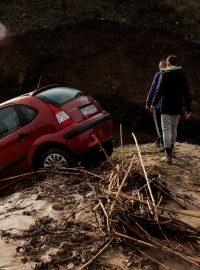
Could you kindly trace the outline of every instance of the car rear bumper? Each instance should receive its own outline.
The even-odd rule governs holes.
[[[108,112],[107,114],[100,117],[91,121],[90,122],[80,126],[70,131],[65,133],[63,136],[65,139],[70,139],[90,129],[94,127],[99,124],[103,124],[102,123],[112,119],[110,114]]]
[[[99,116],[99,117],[89,121],[86,123],[67,132],[66,132],[62,135],[63,139],[65,142],[64,143],[71,151],[73,153],[78,156],[79,156],[98,146],[98,142],[94,139],[93,135],[95,134],[101,143],[103,143],[107,141],[112,139],[114,135],[114,131],[113,122],[110,114],[106,112],[106,114]]]

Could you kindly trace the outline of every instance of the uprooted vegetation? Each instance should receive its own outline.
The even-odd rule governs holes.
[[[200,228],[186,221],[181,217],[200,218],[199,211],[200,207],[199,200],[198,171],[190,172],[193,168],[191,163],[182,168],[181,156],[178,145],[176,152],[177,157],[172,165],[161,165],[159,161],[161,153],[156,153],[152,145],[141,146],[141,160],[138,156],[138,151],[135,146],[131,145],[126,147],[116,149],[111,160],[97,168],[88,171],[84,168],[64,169],[57,171],[40,171],[32,177],[34,183],[37,176],[44,179],[30,187],[30,178],[28,187],[22,191],[14,210],[20,210],[20,201],[35,195],[35,200],[46,200],[51,204],[51,208],[59,214],[61,218],[56,218],[49,215],[38,216],[37,211],[21,207],[21,214],[25,216],[36,216],[35,222],[28,228],[17,232],[11,229],[1,231],[2,239],[19,243],[16,248],[16,254],[26,266],[33,261],[35,270],[56,269],[135,269],[179,269],[170,265],[170,260],[176,260],[181,270],[188,265],[193,269],[198,269],[200,264],[199,254],[200,250]],[[122,262],[117,264],[105,257],[104,252],[109,254],[117,250],[123,257]],[[200,161],[197,155],[192,162],[194,166]],[[179,173],[184,170],[184,175]],[[193,180],[196,185],[191,185]]]

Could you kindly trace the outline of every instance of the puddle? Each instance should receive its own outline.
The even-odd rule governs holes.
[[[3,233],[5,231],[11,234],[20,235],[32,225],[36,220],[41,218],[47,216],[56,220],[61,221],[68,215],[71,209],[70,207],[66,209],[60,210],[54,210],[52,204],[46,200],[37,200],[38,197],[37,194],[26,196],[22,193],[18,192],[17,193],[10,195],[6,197],[0,198],[0,233]],[[16,253],[16,247],[23,245],[23,241],[19,240],[9,239],[9,243],[5,236],[0,241],[0,269],[11,270],[25,270],[33,269],[34,264],[30,262],[27,262],[24,264],[21,262],[20,255]],[[78,194],[74,194],[74,198],[77,203],[77,207],[73,210],[77,211],[81,209],[86,205],[84,202],[84,197]],[[91,218],[91,210],[90,212],[86,210],[77,213],[75,219],[80,221],[84,221],[88,218]],[[41,258],[43,262],[48,262],[53,254],[57,253],[57,249],[50,248],[46,252]]]
[[[23,264],[18,256],[16,256],[16,249],[17,245],[20,245],[20,242],[13,242],[13,244],[10,240],[10,243],[5,243],[4,240],[0,240],[0,269],[11,270],[29,270],[33,269],[34,264],[33,263]]]
[[[36,200],[37,195],[33,195],[27,198],[21,198],[22,193],[16,193],[12,195],[0,199],[0,232],[6,231],[10,233],[19,235],[25,230],[29,228],[34,223],[36,219],[41,218],[44,216],[49,216],[60,221],[63,217],[64,211],[56,211],[52,209],[52,205],[46,200]],[[25,264],[22,263],[19,256],[16,253],[16,247],[22,245],[22,242],[10,239],[8,243],[6,239],[0,239],[0,269],[17,270],[27,270],[32,269],[33,263],[28,262]],[[44,257],[45,261],[48,261],[48,257],[56,251],[50,250]]]

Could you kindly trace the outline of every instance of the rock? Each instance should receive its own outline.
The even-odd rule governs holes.
[[[69,245],[68,242],[63,242],[62,244],[61,242],[60,248],[64,250],[68,250],[69,249]]]
[[[52,207],[53,210],[58,210],[59,211],[63,210],[65,206],[64,205],[59,203],[55,203]]]
[[[71,263],[67,265],[67,269],[75,269],[75,265],[72,263]]]

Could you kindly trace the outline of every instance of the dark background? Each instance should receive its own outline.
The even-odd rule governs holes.
[[[193,118],[188,121],[181,119],[179,127],[179,140],[191,142],[200,143],[200,108],[199,104],[200,98],[199,90],[200,72],[200,46],[199,27],[200,18],[198,1],[156,1],[150,0],[146,1],[92,0],[76,0],[72,1],[66,0],[12,0],[0,0],[0,21],[8,31],[9,35],[5,40],[0,42],[0,99],[3,101],[17,95],[22,94],[36,88],[40,81],[40,86],[56,83],[61,83],[72,87],[81,89],[95,97],[105,109],[112,113],[116,129],[116,144],[119,137],[119,123],[123,126],[125,143],[133,143],[131,132],[135,132],[140,143],[151,142],[155,139],[155,131],[152,117],[144,108],[145,100],[154,75],[158,68],[158,61],[170,54],[176,54],[182,67],[186,72],[193,100]]]

